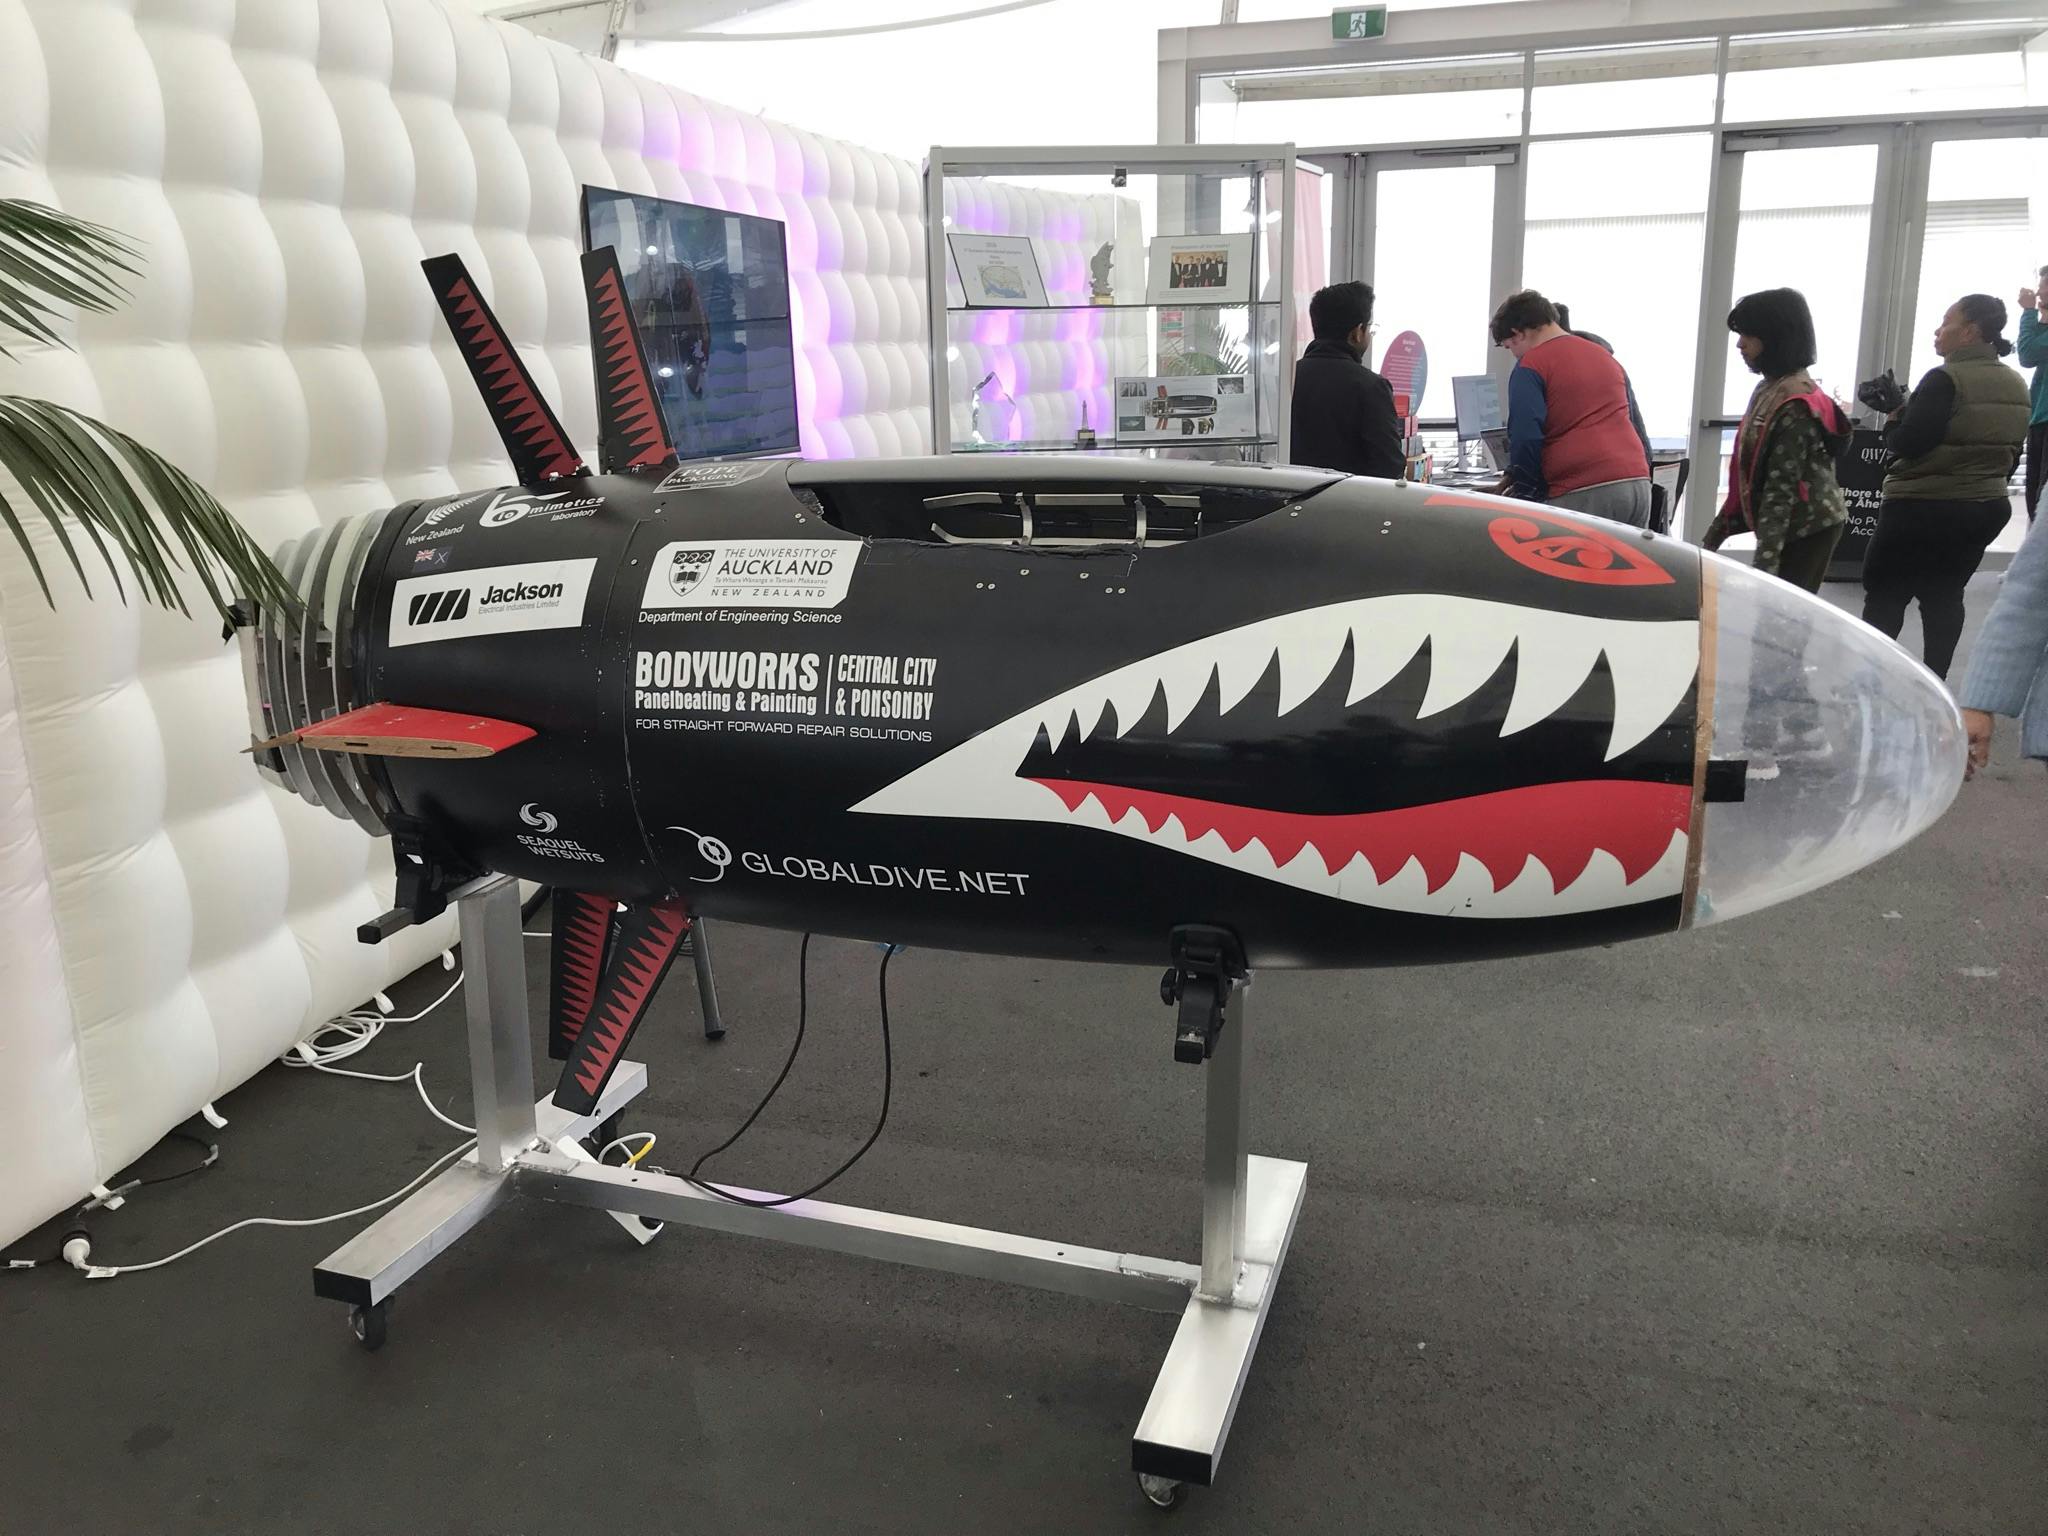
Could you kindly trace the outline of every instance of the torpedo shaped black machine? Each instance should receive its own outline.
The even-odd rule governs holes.
[[[427,275],[511,454],[519,482],[345,519],[284,547],[278,558],[307,607],[259,613],[244,631],[263,765],[307,799],[397,840],[401,921],[430,915],[464,878],[499,871],[555,887],[556,1045],[567,1052],[594,1010],[610,1021],[582,1071],[593,1091],[694,915],[894,942],[1011,954],[1158,963],[1188,928],[1230,934],[1251,966],[1358,967],[1505,956],[1659,934],[1751,911],[1857,869],[1912,837],[1945,810],[1963,774],[1958,714],[1939,682],[1890,642],[1802,591],[1677,541],[1518,502],[1294,469],[1090,456],[677,463],[610,250],[584,258],[600,403],[601,467],[588,470],[457,259],[429,260]]]

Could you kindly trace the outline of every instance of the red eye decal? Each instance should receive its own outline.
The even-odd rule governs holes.
[[[1609,586],[1641,586],[1673,583],[1674,577],[1645,554],[1602,530],[1548,513],[1507,515],[1492,520],[1488,532],[1501,551],[1527,568],[1572,581]]]

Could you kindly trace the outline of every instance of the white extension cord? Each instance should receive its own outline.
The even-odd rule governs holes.
[[[312,1218],[251,1217],[227,1226],[163,1258],[143,1263],[113,1266],[91,1264],[91,1240],[81,1232],[67,1238],[61,1248],[62,1261],[93,1279],[105,1279],[165,1267],[233,1233],[251,1227],[313,1227],[365,1215],[404,1198],[474,1146],[474,1129],[452,1118],[433,1103],[424,1086],[422,1061],[408,1073],[375,1074],[340,1068],[334,1064],[365,1051],[388,1025],[418,1022],[446,1002],[462,985],[459,970],[447,988],[423,1009],[411,1015],[393,1016],[389,999],[379,992],[370,1004],[320,1024],[281,1058],[282,1065],[375,1082],[411,1082],[425,1108],[437,1119],[471,1138],[442,1156],[401,1189],[374,1202],[344,1211]],[[452,952],[442,955],[443,969],[455,969]]]
[[[402,1188],[374,1202],[333,1214],[309,1218],[251,1217],[222,1228],[165,1257],[144,1263],[110,1266],[90,1263],[91,1240],[80,1231],[68,1237],[62,1245],[61,1260],[96,1281],[161,1268],[176,1262],[237,1231],[258,1226],[300,1228],[329,1224],[368,1214],[402,1200],[475,1146],[475,1130],[449,1116],[433,1103],[424,1086],[422,1061],[403,1074],[376,1074],[347,1069],[334,1065],[367,1049],[388,1025],[418,1022],[446,1002],[462,985],[459,970],[444,991],[417,1014],[393,1016],[389,999],[379,992],[370,1006],[352,1010],[317,1027],[280,1059],[282,1065],[373,1082],[411,1082],[426,1110],[443,1123],[470,1138],[443,1155]],[[641,1144],[625,1164],[635,1166],[651,1152],[657,1138],[650,1132],[631,1132],[614,1139],[599,1151],[595,1160],[601,1163],[614,1150],[636,1142]],[[623,1216],[615,1218],[643,1245],[659,1230],[661,1224]],[[442,954],[443,970],[454,970],[453,953]]]
[[[98,1280],[157,1269],[173,1263],[234,1232],[256,1226],[297,1228],[323,1225],[367,1214],[405,1197],[475,1145],[473,1137],[442,1156],[401,1189],[381,1199],[349,1210],[315,1218],[294,1219],[265,1217],[249,1217],[213,1233],[172,1254],[146,1263],[112,1266],[93,1265],[89,1262],[90,1244],[83,1236],[72,1237],[64,1244],[63,1259],[91,1279]]]

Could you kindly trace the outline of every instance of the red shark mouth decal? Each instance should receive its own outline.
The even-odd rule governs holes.
[[[1700,661],[1697,620],[1622,620],[1435,593],[1394,593],[1285,613],[1186,642],[1104,672],[1015,712],[870,794],[850,808],[858,814],[1036,822],[1108,834],[1310,894],[1387,911],[1477,920],[1576,915],[1679,896],[1684,889],[1689,845],[1693,719],[1684,712]],[[1244,792],[1264,808],[1235,803],[1227,776],[1144,772],[1150,742],[1169,760],[1183,728],[1208,729],[1251,699],[1262,740],[1289,729],[1316,732],[1393,686],[1415,691],[1387,714],[1385,728],[1405,740],[1423,738],[1490,688],[1485,717],[1444,728],[1479,732],[1478,748],[1513,753],[1513,739],[1555,718],[1592,685],[1612,717],[1589,720],[1575,768],[1533,785],[1526,773],[1435,788],[1445,799],[1412,807],[1376,794],[1350,798],[1329,783],[1316,795],[1299,775],[1286,792]],[[1674,771],[1647,774],[1628,764],[1662,730],[1668,737],[1649,755]],[[1426,644],[1426,681],[1407,674]]]
[[[1431,895],[1448,884],[1467,855],[1486,867],[1497,893],[1519,878],[1533,857],[1544,867],[1554,891],[1562,892],[1584,873],[1596,851],[1606,850],[1620,864],[1627,883],[1633,884],[1657,866],[1691,817],[1690,785],[1623,780],[1597,780],[1544,784],[1395,810],[1338,815],[1315,815],[1251,808],[1111,785],[1047,778],[1031,780],[1054,793],[1072,812],[1092,798],[1114,823],[1135,810],[1154,834],[1175,818],[1190,844],[1214,831],[1233,855],[1256,839],[1278,867],[1287,865],[1312,846],[1332,877],[1361,857],[1384,885],[1412,860],[1421,866]]]

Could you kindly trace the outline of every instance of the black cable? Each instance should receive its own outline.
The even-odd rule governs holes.
[[[736,1143],[765,1110],[789,1075],[804,1041],[807,1021],[807,972],[808,950],[812,935],[806,931],[801,941],[799,964],[799,1013],[794,1040],[780,1072],[768,1091],[742,1123],[725,1141],[700,1156],[685,1176],[686,1180],[694,1184],[704,1164]]]
[[[215,1165],[219,1156],[219,1146],[192,1132],[175,1127],[168,1135],[187,1142],[204,1150],[205,1156],[199,1163],[168,1174],[136,1179],[130,1187],[140,1187],[164,1184],[198,1173],[206,1171]]]
[[[168,1183],[213,1168],[219,1159],[219,1145],[180,1126],[166,1134],[204,1150],[205,1156],[197,1163],[167,1174],[129,1179],[111,1187],[109,1195],[123,1198],[140,1188]],[[61,1245],[58,1251],[46,1258],[26,1259],[16,1256],[0,1256],[0,1270],[22,1270],[64,1262]],[[82,1204],[73,1214],[73,1235],[87,1235],[79,1224],[87,1214],[106,1205],[105,1198],[97,1197]]]
[[[898,949],[894,945],[885,946],[878,974],[879,1003],[884,1071],[882,1102],[876,1125],[861,1146],[829,1175],[797,1193],[766,1200],[751,1199],[697,1178],[705,1162],[730,1147],[763,1112],[789,1074],[803,1041],[807,1012],[807,959],[810,934],[806,933],[800,952],[799,979],[799,1018],[796,1039],[776,1081],[743,1124],[726,1141],[697,1159],[685,1182],[728,1202],[759,1208],[780,1207],[816,1195],[856,1165],[880,1138],[889,1114],[893,1083],[893,1053],[888,1005],[887,978],[889,963]]]

